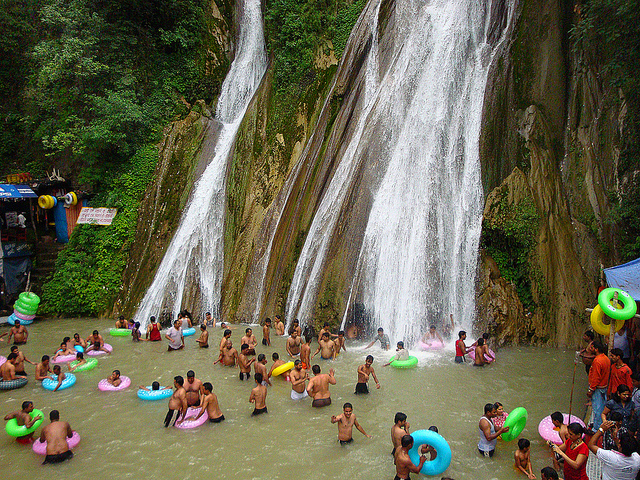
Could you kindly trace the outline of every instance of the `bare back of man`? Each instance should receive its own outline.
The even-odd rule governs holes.
[[[330,368],[330,374],[324,374],[320,373],[319,365],[314,365],[313,371],[315,375],[309,382],[307,389],[307,393],[314,399],[312,405],[315,407],[323,407],[331,404],[329,385],[331,384],[335,385],[336,381],[334,377],[334,370]]]
[[[58,421],[60,419],[52,420],[50,424],[43,428],[40,437],[40,442],[47,442],[46,451],[46,456],[43,463],[57,463],[65,460],[73,456],[69,449],[67,439],[72,437],[73,433],[68,422]]]

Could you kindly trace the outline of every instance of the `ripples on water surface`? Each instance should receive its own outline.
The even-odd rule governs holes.
[[[393,479],[395,471],[390,453],[390,431],[396,411],[406,412],[412,429],[422,429],[436,424],[453,449],[453,461],[446,474],[455,479],[526,479],[512,468],[516,442],[498,444],[496,457],[487,461],[477,455],[478,423],[485,403],[501,401],[508,411],[522,405],[529,411],[529,422],[522,436],[532,440],[532,462],[537,478],[542,467],[552,464],[548,449],[536,431],[539,420],[557,409],[567,412],[573,369],[573,353],[555,349],[511,348],[498,350],[498,364],[480,369],[453,363],[453,348],[434,354],[419,353],[419,368],[410,371],[380,367],[391,355],[375,347],[364,352],[363,346],[347,345],[349,351],[334,362],[320,361],[324,372],[335,367],[338,385],[332,387],[333,406],[314,410],[308,401],[294,403],[290,398],[290,385],[276,378],[267,396],[269,414],[252,419],[248,397],[253,384],[238,381],[238,370],[213,365],[221,331],[213,328],[209,349],[197,349],[193,336],[185,338],[186,348],[181,352],[166,353],[166,342],[133,344],[128,337],[109,337],[107,331],[112,322],[85,320],[48,320],[30,326],[30,340],[23,350],[33,362],[46,353],[51,355],[63,337],[78,332],[85,338],[96,327],[115,348],[112,356],[99,358],[99,368],[79,374],[76,386],[56,394],[44,390],[33,379],[34,366],[26,365],[30,384],[19,390],[0,393],[3,414],[20,408],[21,401],[29,399],[47,415],[55,407],[83,438],[71,461],[57,466],[40,466],[43,459],[2,432],[0,465],[16,479],[55,477],[73,479],[112,479],[114,474],[125,478],[196,479],[208,474],[224,479]],[[191,368],[202,381],[211,381],[227,421],[217,425],[207,424],[192,430],[165,429],[162,423],[167,410],[167,401],[148,402],[137,399],[136,386],[158,380],[164,385],[170,385],[174,375],[184,375]],[[367,439],[354,429],[354,443],[344,448],[337,445],[337,427],[330,423],[330,415],[341,413],[343,402],[351,402],[360,424],[374,439]],[[370,380],[371,395],[353,396],[357,367],[368,353],[374,354],[381,391]],[[116,367],[132,379],[132,387],[122,392],[99,392],[96,384]],[[577,366],[573,412],[583,416],[586,376],[583,367]],[[269,359],[275,350],[284,358],[284,339],[276,338],[271,347],[258,347]],[[238,348],[244,327],[235,327],[232,339]],[[10,348],[2,342],[0,354],[7,356]],[[261,339],[260,328],[253,329]]]

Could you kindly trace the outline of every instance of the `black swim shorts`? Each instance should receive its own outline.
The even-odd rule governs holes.
[[[59,463],[64,461],[73,457],[73,454],[71,450],[66,450],[68,451],[58,454],[50,455],[46,455],[44,460],[42,464],[45,465],[43,464]]]
[[[214,419],[210,419],[208,420],[212,423],[219,423],[225,420],[225,419],[224,415],[221,415],[221,416]]]
[[[242,381],[246,379],[250,379],[251,375],[252,374],[248,373],[240,372],[239,375],[239,379]]]
[[[339,440],[340,445],[342,446],[347,445],[353,442],[353,438],[349,438],[351,439],[344,441],[346,440]]]
[[[368,394],[369,392],[367,383],[356,383],[355,392],[353,393],[358,394]]]
[[[264,413],[268,413],[266,405],[264,408],[258,409],[257,408],[253,410],[252,416],[254,416],[259,415]]]

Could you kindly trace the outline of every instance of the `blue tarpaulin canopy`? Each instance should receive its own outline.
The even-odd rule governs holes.
[[[625,291],[631,295],[636,301],[640,301],[640,258],[639,258],[625,264],[604,269],[605,276],[609,287],[618,288]]]
[[[37,196],[29,186],[25,185],[20,185],[0,184],[0,199],[16,199],[33,198],[37,198]]]

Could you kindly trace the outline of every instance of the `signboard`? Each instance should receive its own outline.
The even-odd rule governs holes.
[[[25,243],[7,242],[3,242],[1,252],[3,258],[11,258],[29,256],[34,255],[30,244]]]
[[[111,224],[118,210],[114,208],[95,208],[83,207],[78,217],[77,224],[86,224],[107,225]]]

